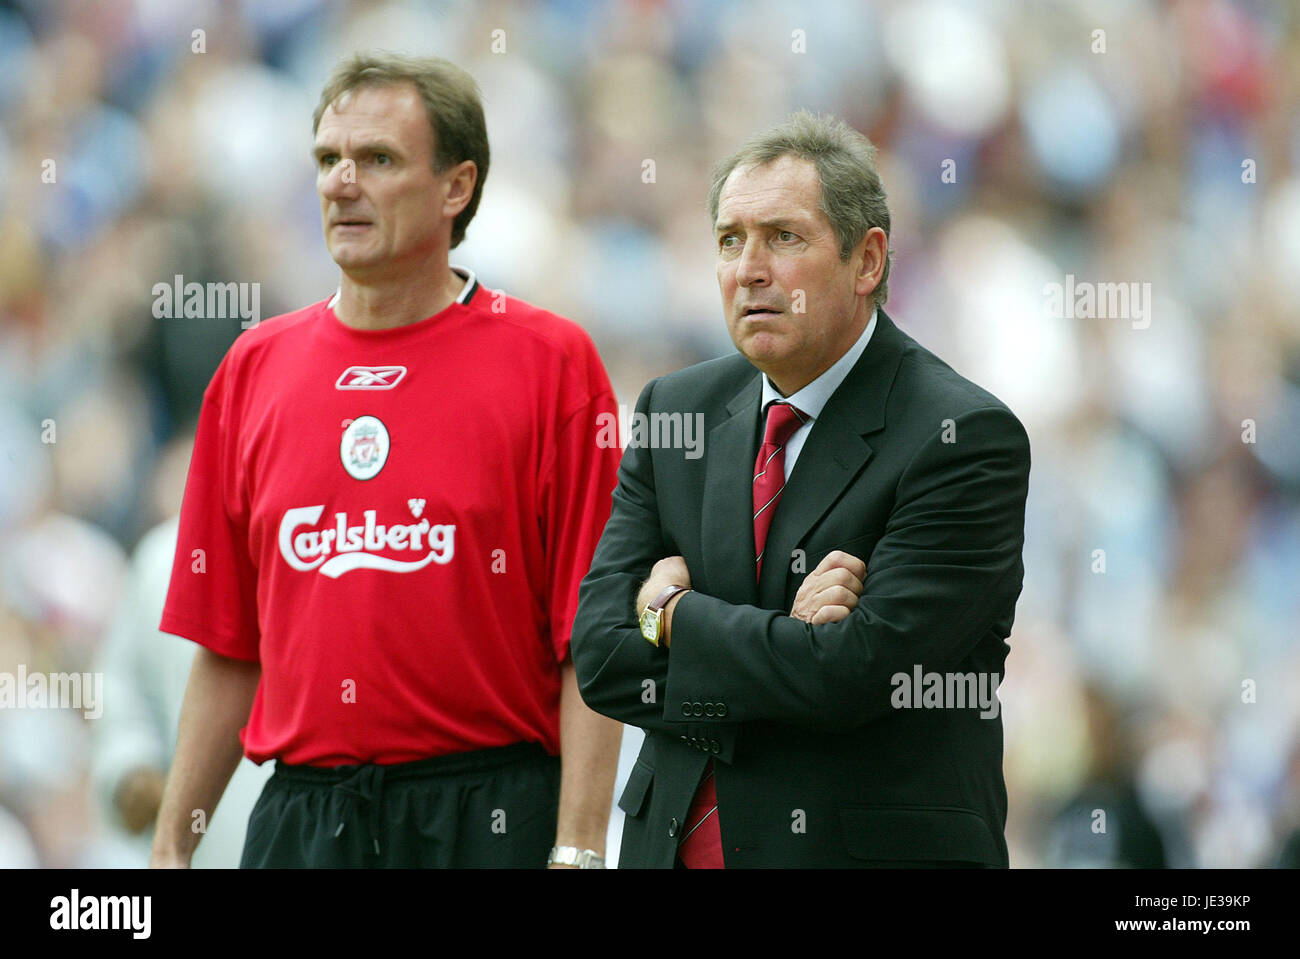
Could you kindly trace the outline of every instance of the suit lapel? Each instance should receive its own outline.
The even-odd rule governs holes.
[[[758,601],[752,510],[752,470],[757,454],[759,404],[761,393],[761,379],[757,373],[727,405],[728,418],[710,431],[707,441],[708,454],[703,502],[702,533],[702,550],[711,588],[719,598],[734,604],[754,605]]]
[[[793,553],[817,521],[831,508],[873,455],[873,448],[863,437],[885,429],[885,407],[903,350],[903,337],[882,309],[877,316],[877,325],[866,350],[824,408],[814,424],[784,491],[768,535],[763,574],[759,592],[761,600],[782,605],[792,570]],[[811,571],[810,567],[795,575],[801,578]]]

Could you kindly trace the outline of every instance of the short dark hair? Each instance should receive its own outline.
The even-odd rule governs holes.
[[[466,160],[473,160],[477,167],[477,177],[469,204],[453,220],[450,246],[454,248],[463,240],[468,225],[476,213],[488,171],[490,156],[480,91],[475,81],[466,71],[445,59],[408,57],[384,52],[358,53],[341,63],[327,81],[313,115],[313,134],[317,131],[320,120],[326,109],[345,93],[364,87],[413,84],[423,100],[433,139],[433,171],[438,173]]]
[[[716,224],[721,192],[729,175],[740,166],[762,166],[789,154],[815,163],[820,182],[821,206],[839,240],[841,260],[846,260],[871,227],[880,227],[888,238],[891,220],[885,192],[876,168],[878,151],[869,139],[836,117],[799,111],[781,123],[753,137],[715,168],[709,196],[710,217]],[[893,251],[888,250],[880,281],[873,293],[875,304],[884,304],[888,295],[888,279]]]

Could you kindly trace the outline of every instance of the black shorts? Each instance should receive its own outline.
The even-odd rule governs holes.
[[[561,762],[531,742],[392,765],[368,765],[333,768],[287,765],[278,761],[250,816],[240,868],[305,868],[393,867],[402,868],[544,867],[556,833]]]

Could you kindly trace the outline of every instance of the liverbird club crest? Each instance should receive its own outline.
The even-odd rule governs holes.
[[[390,441],[387,429],[377,417],[366,415],[353,420],[343,434],[340,449],[341,463],[349,475],[358,480],[369,480],[381,471],[387,459],[390,447]]]

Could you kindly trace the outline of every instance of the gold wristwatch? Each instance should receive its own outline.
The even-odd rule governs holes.
[[[666,588],[653,600],[646,606],[639,620],[640,629],[643,636],[654,646],[662,648],[663,609],[671,599],[679,593],[689,591],[690,587],[674,585]]]

